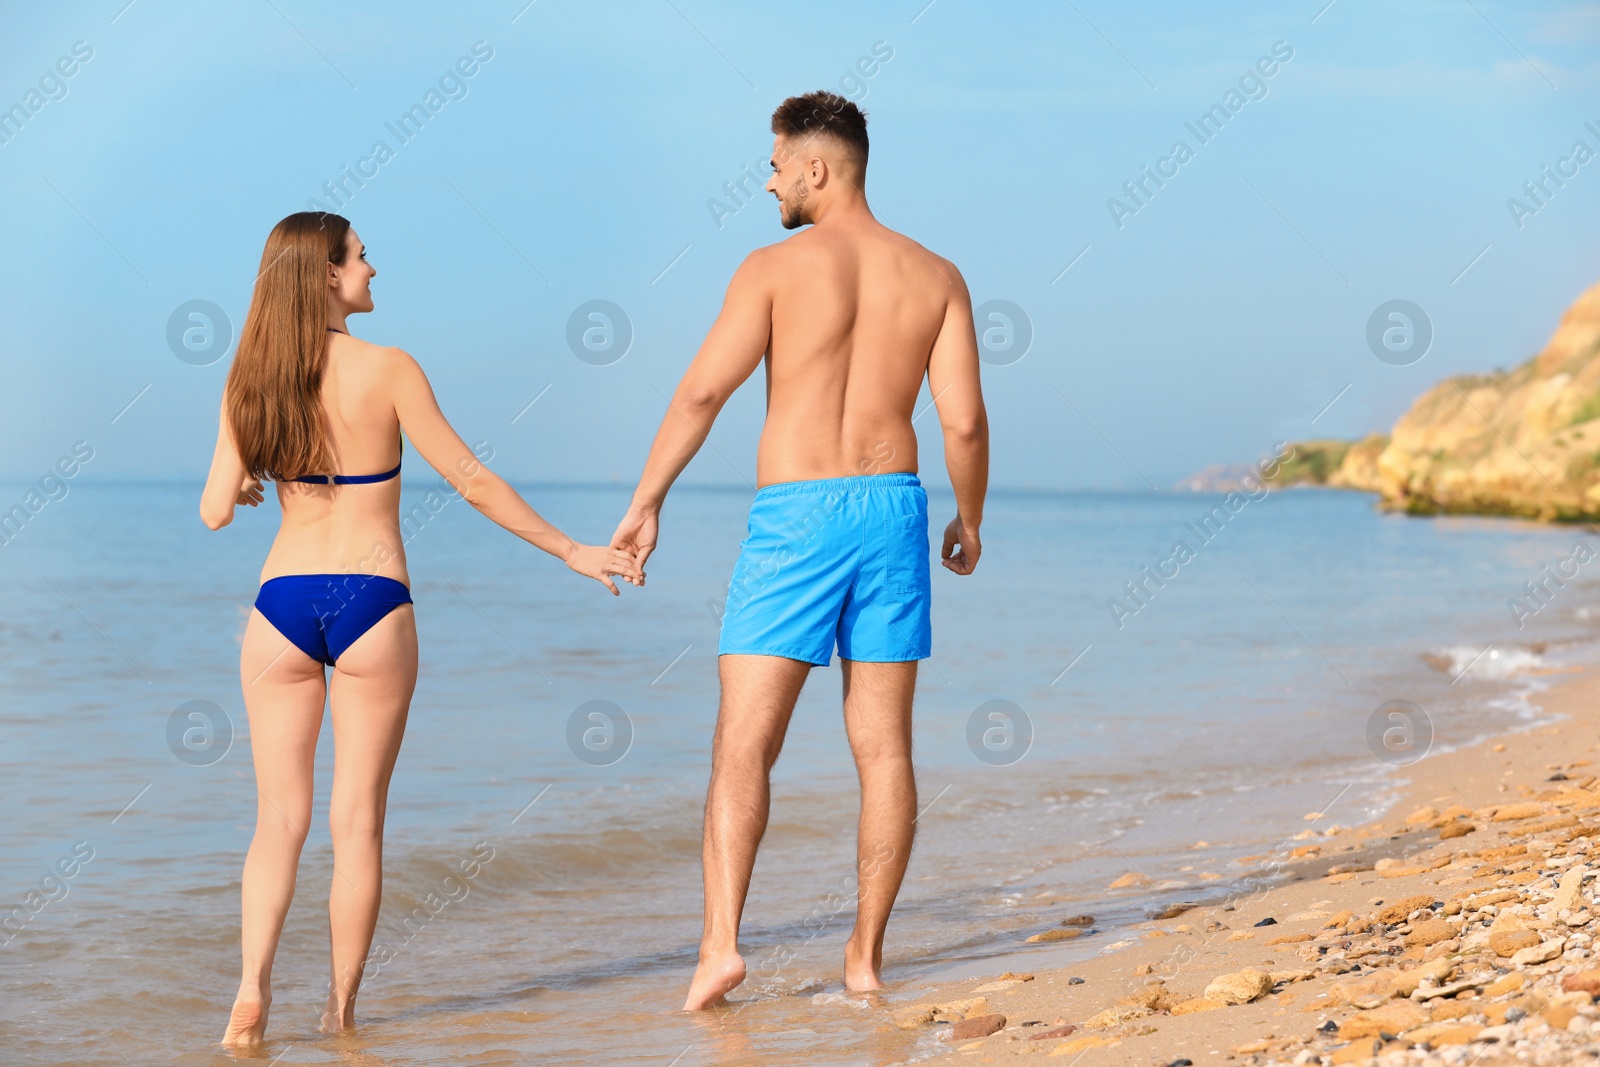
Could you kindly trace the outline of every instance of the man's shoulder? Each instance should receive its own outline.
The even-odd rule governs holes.
[[[934,251],[917,241],[903,234],[896,234],[905,242],[932,263],[936,265],[944,272],[959,275],[959,271],[954,262]]]
[[[781,241],[754,249],[746,255],[737,272],[739,276],[751,281],[769,280],[795,270],[801,262],[816,254],[816,243],[810,231],[806,230],[795,234]]]
[[[884,228],[887,239],[894,241],[900,254],[898,258],[913,275],[922,277],[928,285],[965,296],[966,292],[965,281],[958,267],[951,261],[904,234]]]
[[[755,248],[747,257],[747,262],[753,261],[764,264],[780,263],[797,255],[803,255],[817,244],[815,231],[808,227],[772,244]]]

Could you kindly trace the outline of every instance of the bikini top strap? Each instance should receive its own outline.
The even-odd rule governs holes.
[[[397,477],[401,470],[401,463],[391,470],[380,474],[360,475],[331,475],[331,485],[370,484],[386,481]],[[322,475],[307,475],[286,479],[296,482],[325,485],[330,483],[330,476]]]

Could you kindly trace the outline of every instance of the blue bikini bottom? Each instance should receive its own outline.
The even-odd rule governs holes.
[[[413,602],[407,586],[392,578],[354,574],[293,574],[272,578],[261,585],[254,606],[280,633],[311,658],[331,666],[360,637],[395,608]]]

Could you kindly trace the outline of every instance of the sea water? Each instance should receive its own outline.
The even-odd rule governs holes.
[[[856,784],[842,722],[838,663],[811,672],[774,775],[771,820],[748,897],[742,943],[751,978],[721,1013],[679,1014],[700,934],[699,829],[717,701],[717,624],[752,490],[681,487],[667,502],[647,586],[616,598],[452,500],[409,527],[408,552],[421,648],[420,678],[389,799],[383,908],[354,1038],[316,1034],[327,987],[327,888],[336,875],[325,816],[333,754],[330,728],[320,738],[316,813],[276,966],[267,1059],[285,1064],[896,1063],[928,1056],[927,1036],[895,1030],[887,1014],[921,980],[1094,953],[1162,904],[1225,894],[1255,867],[1236,861],[1375,817],[1409,762],[1536,717],[1537,690],[1592,654],[1600,563],[1572,563],[1577,542],[1600,543],[1587,528],[1381,514],[1367,495],[1285,490],[1254,500],[1193,493],[994,493],[985,518],[983,560],[971,577],[934,568],[934,657],[922,665],[916,694],[917,843],[885,946],[886,1001],[839,997],[841,954],[853,917]],[[0,1045],[5,1063],[212,1064],[238,980],[239,878],[257,807],[237,657],[263,557],[277,527],[274,498],[214,534],[197,519],[198,484],[82,481],[0,547],[0,917]],[[582,540],[606,540],[628,501],[622,487],[525,487],[543,514]],[[1098,933],[1064,948],[1024,943],[1076,912],[1094,914]],[[407,475],[401,509],[410,514],[438,480]],[[934,554],[954,501],[930,494]],[[1141,887],[1106,890],[1129,871]]]

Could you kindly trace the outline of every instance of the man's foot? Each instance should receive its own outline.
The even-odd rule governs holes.
[[[858,948],[853,940],[846,944],[844,975],[846,989],[855,992],[862,992],[880,989],[883,985],[880,974],[881,958],[881,949],[870,952]]]
[[[243,1047],[263,1045],[269,1005],[268,1000],[257,995],[241,993],[234,1003],[221,1045]]]
[[[746,966],[738,952],[730,951],[701,959],[697,967],[683,1011],[698,1011],[724,1003],[725,994],[741,984],[746,976]]]

